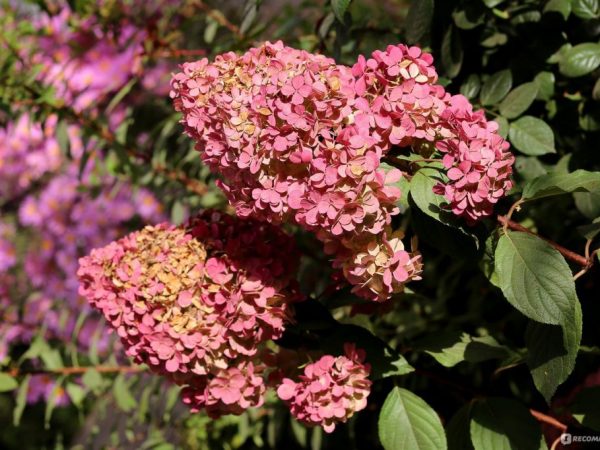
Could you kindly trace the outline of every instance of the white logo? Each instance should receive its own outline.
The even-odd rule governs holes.
[[[571,444],[572,440],[572,435],[568,433],[564,433],[560,436],[560,440],[561,444],[566,445],[567,445]]]

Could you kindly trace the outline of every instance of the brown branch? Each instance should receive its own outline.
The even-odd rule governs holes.
[[[13,377],[30,374],[34,375],[41,374],[66,375],[77,375],[86,373],[87,371],[94,370],[100,373],[135,373],[147,371],[147,368],[143,366],[88,366],[86,367],[66,367],[55,369],[23,369],[15,368],[11,369],[7,372],[0,372],[1,373],[6,373]]]
[[[530,414],[540,422],[547,424],[553,427],[558,429],[562,432],[566,431],[568,427],[564,424],[553,417],[536,410],[530,409]]]
[[[588,259],[548,239],[538,235],[529,229],[513,221],[508,219],[504,216],[499,215],[497,218],[498,222],[509,229],[522,232],[541,238],[553,247],[567,259],[589,269],[593,263],[593,259]]]

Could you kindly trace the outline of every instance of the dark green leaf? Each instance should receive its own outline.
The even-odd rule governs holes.
[[[523,153],[529,155],[541,155],[551,153],[556,153],[554,146],[554,135],[552,130],[543,120],[530,116],[525,116],[510,124],[509,139],[514,146]]]
[[[509,92],[512,86],[512,73],[507,69],[496,73],[489,77],[482,86],[480,98],[483,105],[492,105],[497,103],[503,99]]]
[[[541,323],[552,324],[562,324],[578,302],[574,284],[570,268],[560,253],[546,242],[538,237],[522,232],[507,231],[499,240],[495,253],[495,266],[502,291],[509,302],[526,316]]]
[[[506,139],[509,133],[510,127],[509,123],[507,119],[501,116],[497,116],[494,120],[498,125],[498,134],[505,139]]]
[[[471,74],[463,83],[460,88],[460,93],[466,97],[470,99],[475,98],[478,94],[481,86],[480,77],[476,74]]]
[[[331,0],[332,9],[333,9],[335,15],[340,22],[344,22],[344,16],[350,4],[351,0]]]
[[[545,175],[549,172],[547,170],[537,157],[517,156],[514,167],[517,172],[525,181],[529,181],[541,176]]]
[[[491,359],[502,359],[509,356],[509,350],[505,347],[501,345],[491,336],[475,337],[463,332],[457,331],[453,332],[439,333],[434,334],[415,344],[414,349],[424,351],[433,357],[441,364],[446,367],[452,367],[461,362],[466,361],[473,363],[477,363]]]
[[[434,6],[434,0],[419,0],[421,1],[411,2],[411,6],[406,19],[406,40],[408,44],[414,44],[419,43],[424,36],[429,32],[433,16]]]
[[[559,62],[559,68],[561,73],[568,77],[577,77],[585,75],[591,72],[600,65],[600,44],[588,42],[577,45],[567,50]]]
[[[591,172],[581,169],[570,173],[552,173],[538,177],[525,185],[522,196],[524,200],[530,200],[576,192],[587,192],[596,194],[600,194],[600,172]]]
[[[553,73],[544,71],[537,74],[534,81],[538,86],[537,99],[547,101],[551,99],[554,95],[555,87],[555,77]]]
[[[448,442],[448,450],[473,450],[473,446],[471,442],[470,431],[470,419],[472,407],[472,403],[467,403],[458,410],[450,420],[446,426],[446,434]]]
[[[44,417],[44,425],[45,429],[50,429],[50,424],[51,418],[58,401],[62,393],[63,389],[62,385],[64,381],[65,376],[61,376],[63,377],[58,378],[52,387],[49,397],[46,402]]]
[[[19,386],[17,381],[10,375],[6,373],[0,373],[0,392],[6,392],[11,391],[15,389]]]
[[[594,239],[600,232],[600,217],[596,218],[592,224],[585,225],[577,227],[578,232],[584,237],[588,240]]]
[[[571,13],[572,7],[572,0],[551,0],[544,6],[544,12],[557,12],[561,14],[566,21]]]
[[[378,427],[380,440],[385,450],[443,450],[447,448],[445,433],[439,418],[434,410],[422,399],[406,389],[394,387],[386,399],[380,413]]]
[[[16,397],[16,402],[15,407],[13,411],[13,422],[14,426],[19,426],[21,419],[23,413],[27,403],[27,396],[31,375],[26,375],[20,384]]]
[[[572,6],[574,14],[583,19],[591,19],[598,18],[599,14],[599,0],[572,0],[573,2]]]
[[[475,450],[539,450],[542,439],[541,428],[525,406],[517,401],[510,399],[492,397],[478,401],[472,408],[470,427],[471,439]]]
[[[518,117],[528,109],[536,98],[538,91],[538,85],[534,82],[529,82],[521,85],[512,90],[500,104],[499,109],[500,113],[506,118],[511,119]]]
[[[580,304],[577,300],[568,312],[564,315],[562,327],[558,325],[545,325],[533,321],[528,325],[525,336],[525,340],[528,351],[527,360],[536,388],[549,403],[558,386],[566,380],[574,368],[582,336],[582,316]]]
[[[444,36],[441,49],[441,56],[442,66],[444,67],[446,76],[451,79],[457,76],[461,69],[463,58],[463,52],[462,45],[458,31],[452,26],[450,26]]]
[[[574,193],[574,198],[577,209],[585,216],[590,219],[600,217],[600,193],[580,192]]]
[[[68,383],[66,386],[66,391],[70,399],[75,406],[80,406],[85,398],[86,394],[85,390],[79,385],[74,383]]]
[[[93,392],[97,395],[101,393],[103,389],[104,385],[104,380],[99,372],[94,369],[89,369],[83,374],[82,380],[83,384],[87,387],[87,389]]]
[[[115,398],[116,402],[120,409],[127,413],[137,406],[137,402],[131,393],[128,386],[124,375],[120,374],[115,380],[113,386],[113,394]]]
[[[442,209],[442,205],[447,203],[444,197],[433,192],[433,188],[440,180],[440,171],[432,168],[422,168],[414,174],[410,184],[410,196],[419,209],[429,216],[439,221],[444,222],[444,216],[447,212]]]

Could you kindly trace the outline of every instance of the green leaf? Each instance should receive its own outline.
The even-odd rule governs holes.
[[[470,422],[472,406],[472,403],[468,403],[464,405],[455,413],[446,426],[446,434],[448,442],[448,450],[473,450],[473,446],[471,442],[470,431]]]
[[[542,323],[551,324],[562,324],[578,302],[574,284],[570,268],[560,253],[543,240],[535,236],[521,232],[507,231],[499,240],[495,253],[495,265],[501,290],[508,301],[517,309],[529,318]]]
[[[439,171],[432,168],[422,168],[416,172],[411,180],[410,187],[410,196],[419,209],[429,216],[444,223],[448,211],[442,210],[442,205],[447,203],[444,197],[433,192],[433,187],[441,180]]]
[[[541,176],[545,175],[549,172],[547,170],[537,157],[523,156],[520,155],[516,157],[514,168],[515,167],[516,172],[526,181],[529,181]]]
[[[557,12],[561,14],[565,20],[567,20],[572,10],[572,0],[551,0],[544,6],[544,13],[551,12]]]
[[[538,86],[537,100],[549,101],[554,95],[555,89],[555,75],[551,72],[544,71],[539,73],[538,73],[534,79],[534,81]]]
[[[424,36],[429,33],[433,16],[434,8],[434,0],[421,0],[414,2],[412,2],[406,19],[406,31],[405,29],[406,41],[409,44],[414,44],[419,43]]]
[[[10,375],[6,373],[0,373],[0,392],[6,392],[11,391],[15,389],[19,386],[17,380],[16,382],[15,378]]]
[[[503,99],[509,92],[512,86],[512,75],[509,69],[505,69],[494,74],[487,79],[483,85],[481,91],[480,98],[483,105],[492,105],[497,103]]]
[[[600,232],[600,217],[596,218],[592,224],[585,225],[577,227],[577,231],[584,237],[588,240],[594,239]]]
[[[31,375],[26,375],[22,381],[17,392],[16,398],[16,402],[15,407],[13,411],[13,424],[15,427],[19,426],[21,418],[27,403],[27,396]]]
[[[76,406],[81,406],[84,399],[86,395],[86,391],[79,385],[74,383],[68,383],[66,386],[66,391],[73,404]]]
[[[132,410],[137,406],[137,401],[132,395],[130,391],[125,378],[123,374],[120,374],[115,380],[113,386],[113,394],[119,408],[125,412],[128,412]]]
[[[171,222],[174,224],[181,224],[185,218],[187,209],[181,200],[175,200],[172,206],[171,211]]]
[[[514,146],[524,154],[536,156],[551,153],[556,153],[554,146],[554,135],[551,128],[542,120],[531,116],[525,116],[510,124],[509,139]]]
[[[443,450],[447,448],[445,433],[438,415],[424,400],[407,390],[395,386],[386,399],[380,413],[378,424],[379,438],[385,450]]]
[[[242,15],[243,18],[239,29],[239,33],[243,35],[247,33],[255,22],[257,16],[258,10],[261,0],[246,0],[243,10]],[[219,10],[214,10],[221,14]]]
[[[499,344],[492,336],[474,337],[466,333],[458,331],[451,331],[444,333],[436,333],[416,343],[414,348],[425,352],[433,357],[441,364],[446,367],[452,367],[461,362],[467,361],[472,363],[476,363],[492,359],[503,359],[509,356],[509,350],[505,347]]]
[[[527,183],[523,189],[522,198],[525,200],[533,200],[553,196],[577,192],[584,192],[600,194],[600,172],[591,172],[582,169],[569,173],[552,173],[538,177]]]
[[[351,0],[331,0],[331,5],[334,13],[336,17],[339,21],[343,23],[344,21],[344,16],[350,4]]]
[[[111,100],[108,105],[106,109],[107,114],[111,112],[124,98],[128,94],[129,94],[132,89],[139,80],[135,77],[128,81]]]
[[[599,0],[573,0],[572,8],[574,14],[583,19],[593,19],[599,17]]]
[[[475,450],[539,450],[542,440],[541,428],[525,406],[516,400],[492,397],[478,401],[472,408],[470,427],[471,439]]]
[[[469,99],[474,99],[478,94],[480,90],[481,86],[480,77],[476,74],[471,74],[463,83],[460,88],[460,93]]]
[[[562,74],[568,77],[577,77],[585,75],[596,69],[600,64],[600,44],[588,42],[586,43],[579,44],[567,50],[560,60],[559,63],[559,69]]]
[[[61,151],[65,156],[69,155],[70,141],[68,133],[68,124],[64,121],[60,121],[56,128],[56,138]]]
[[[44,428],[48,430],[50,427],[50,422],[55,408],[58,400],[60,396],[60,391],[62,391],[62,385],[64,381],[65,377],[63,376],[58,378],[53,387],[49,397],[46,403],[45,411],[44,416]]]
[[[441,61],[445,71],[446,76],[451,79],[457,76],[461,68],[464,54],[458,31],[454,26],[450,26],[444,36],[441,48]]]
[[[558,386],[566,380],[574,368],[581,341],[582,331],[582,315],[580,303],[577,301],[565,314],[562,326],[541,324],[533,321],[528,325],[525,335],[525,340],[528,351],[526,361],[528,365],[536,387],[549,403]]]
[[[207,15],[206,20],[206,26],[204,30],[203,37],[205,43],[210,44],[213,42],[219,27],[219,23],[213,18]]]
[[[497,116],[494,120],[498,125],[498,134],[505,139],[506,139],[509,133],[510,126],[508,120],[501,116]]]
[[[104,387],[104,380],[101,374],[97,370],[93,369],[88,369],[84,374],[82,378],[83,383],[87,389],[93,392],[97,395],[101,393]]]
[[[534,82],[529,82],[521,85],[512,90],[500,104],[499,106],[499,110],[502,116],[511,119],[518,117],[528,109],[536,98],[538,91],[538,85]]]
[[[569,409],[572,415],[584,426],[600,432],[600,410],[597,405],[600,405],[600,386],[595,386],[593,387],[587,388],[578,393]]]
[[[482,0],[485,5],[489,8],[493,8],[502,3],[505,0]]]

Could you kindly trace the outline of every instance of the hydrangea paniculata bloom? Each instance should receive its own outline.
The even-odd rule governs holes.
[[[391,216],[400,212],[395,205],[401,193],[394,185],[402,175],[396,168],[387,172],[380,167],[382,152],[369,130],[353,124],[356,98],[352,70],[325,57],[286,47],[281,42],[267,43],[240,56],[230,53],[218,56],[212,64],[206,59],[182,65],[182,71],[173,77],[171,94],[177,110],[182,111],[186,132],[196,140],[203,159],[213,170],[223,175],[225,180],[221,185],[238,215],[277,223],[292,221],[313,232],[324,242],[329,253],[335,254],[335,266],[355,265],[352,261],[373,245],[389,246],[378,236],[391,224]],[[402,280],[393,278],[391,290],[359,289],[362,294],[377,300],[384,300],[401,289],[404,283],[418,276],[418,269],[413,266],[406,269],[410,276]],[[372,283],[369,273],[365,271],[361,280],[357,271],[352,279],[362,286],[385,286],[380,283]],[[416,257],[401,249],[397,261],[412,261]]]
[[[277,391],[278,396],[289,404],[293,416],[298,420],[308,425],[320,425],[328,433],[332,432],[337,424],[345,422],[356,412],[365,408],[367,404],[367,398],[370,392],[371,382],[368,378],[370,371],[370,366],[363,363],[365,355],[363,350],[356,350],[353,344],[345,344],[345,356],[336,357],[329,355],[324,356],[314,363],[309,364],[304,368],[304,372],[297,383],[288,378],[283,380]]]
[[[145,363],[153,370],[186,387],[183,393],[184,400],[195,410],[204,408],[213,416],[229,413],[239,414],[245,408],[262,404],[264,391],[263,366],[255,363],[261,343],[281,337],[286,322],[291,319],[290,302],[300,299],[293,277],[298,257],[292,240],[277,229],[267,224],[250,220],[240,220],[217,212],[207,211],[180,228],[167,225],[149,226],[105,247],[93,250],[89,256],[81,259],[78,273],[81,282],[80,293],[95,307],[101,311],[120,337],[128,353],[137,363]]]
[[[509,150],[509,144],[497,133],[498,125],[495,121],[487,121],[483,111],[473,112],[472,106],[464,96],[458,95],[450,98],[448,108],[443,112],[441,120],[445,135],[450,135],[437,143],[437,147],[444,155],[442,160],[447,172],[448,182],[436,184],[435,192],[444,195],[454,214],[465,218],[470,224],[486,216],[492,214],[494,204],[512,188],[511,174],[515,158]]]

